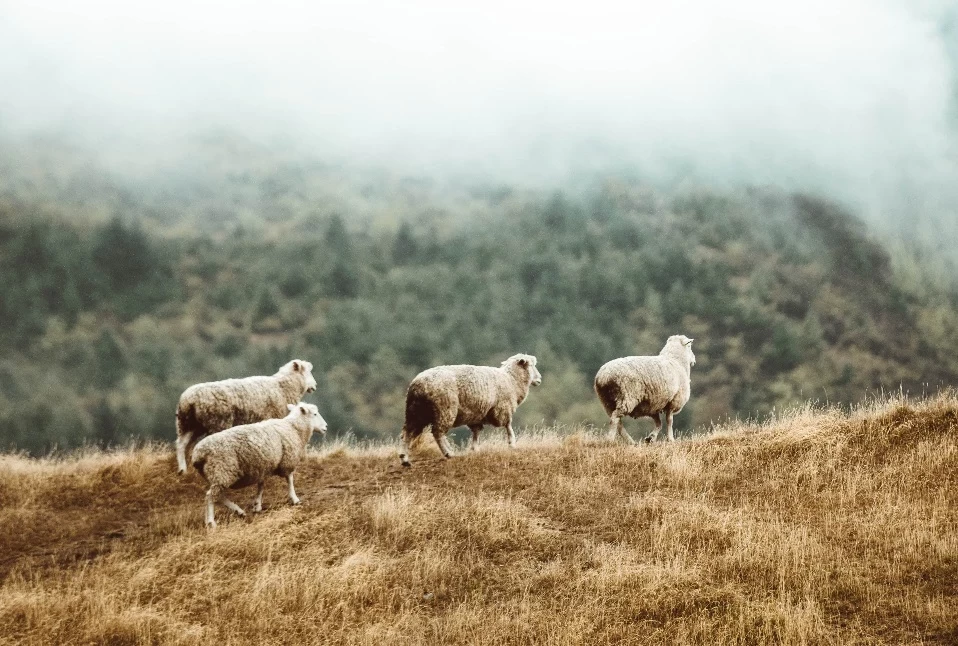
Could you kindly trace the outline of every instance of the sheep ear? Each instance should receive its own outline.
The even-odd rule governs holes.
[[[287,407],[289,412],[294,412],[292,411],[296,410],[297,406],[293,404],[287,404]]]
[[[528,362],[526,358],[519,358],[517,362],[518,366],[524,366],[528,365]]]
[[[304,416],[308,415],[307,414],[307,411],[305,406],[300,406],[299,409],[300,413]]]
[[[300,365],[298,361],[293,361],[292,363],[293,371],[296,372],[300,371]]]

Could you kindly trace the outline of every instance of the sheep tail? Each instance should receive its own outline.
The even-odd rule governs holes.
[[[190,403],[185,406],[180,406],[177,411],[176,415],[177,435],[180,436],[187,432],[198,430],[199,426],[194,403]]]
[[[416,392],[415,386],[412,386],[407,394],[406,403],[405,429],[409,435],[408,440],[411,440],[420,435],[426,427],[430,425],[434,420],[435,416],[435,408],[432,402],[424,393]]]

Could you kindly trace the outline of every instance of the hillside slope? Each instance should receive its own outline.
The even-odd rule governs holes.
[[[172,452],[158,449],[89,455],[58,461],[6,456],[0,461],[0,643],[155,643],[516,644],[687,643],[957,643],[958,627],[958,395],[949,394],[917,403],[898,400],[868,406],[846,415],[834,410],[799,410],[762,425],[736,425],[672,445],[625,447],[584,434],[522,434],[518,450],[510,451],[488,434],[480,452],[444,462],[427,442],[414,454],[413,469],[401,470],[392,448],[360,449],[336,445],[314,454],[298,478],[303,507],[287,507],[279,480],[268,486],[265,513],[249,520],[227,519],[212,533],[202,527],[202,489],[198,477],[176,478]],[[236,498],[247,505],[253,492],[245,489]]]

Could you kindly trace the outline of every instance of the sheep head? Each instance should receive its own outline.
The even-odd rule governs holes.
[[[291,361],[283,366],[279,372],[283,374],[297,373],[303,375],[307,394],[316,391],[317,383],[311,373],[313,366],[311,362],[296,359]]]
[[[660,354],[667,354],[678,359],[686,362],[691,366],[695,365],[696,359],[691,347],[694,340],[684,335],[674,335],[669,337],[665,346]]]
[[[528,384],[532,386],[540,386],[542,377],[536,366],[537,360],[535,356],[524,354],[517,354],[502,362],[502,367],[509,367],[514,366],[528,375]]]
[[[296,404],[288,404],[287,407],[289,411],[288,417],[293,418],[305,418],[309,420],[311,431],[325,435],[327,428],[327,424],[324,418],[320,414],[316,405],[302,402]]]

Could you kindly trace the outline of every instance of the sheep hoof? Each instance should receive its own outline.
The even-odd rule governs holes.
[[[298,499],[292,500],[291,499],[291,504],[295,506],[301,504],[301,500],[297,498]]]
[[[185,475],[186,473],[186,469],[178,469],[178,471],[177,471],[179,475]]]
[[[647,436],[645,439],[645,443],[647,444],[651,444],[652,442],[652,438],[651,436]]]
[[[411,462],[407,461],[403,461],[401,462],[402,466],[407,468],[411,467]]]
[[[217,526],[216,522],[214,521],[210,521],[206,523],[206,528],[211,530],[216,528]]]

